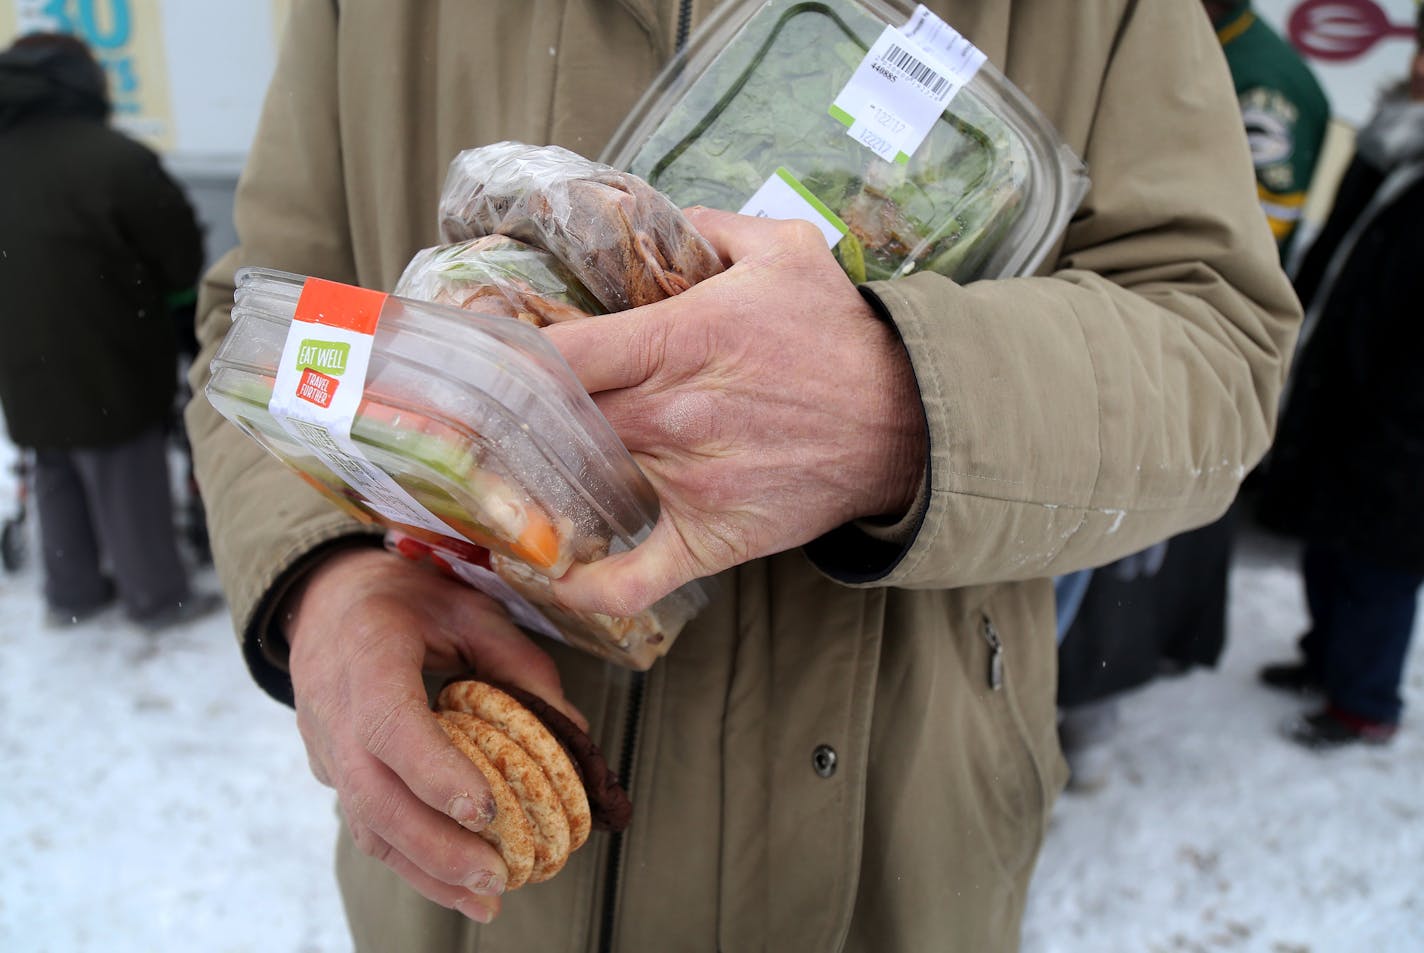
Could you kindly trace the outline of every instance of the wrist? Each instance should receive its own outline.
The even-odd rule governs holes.
[[[273,618],[273,626],[286,642],[289,649],[295,646],[303,615],[322,615],[328,611],[321,606],[324,594],[333,589],[333,580],[349,579],[353,572],[373,571],[380,572],[388,571],[393,556],[378,546],[373,546],[370,537],[355,537],[340,541],[314,554],[306,566],[299,570],[286,592],[277,603]]]
[[[873,392],[878,396],[877,419],[882,423],[877,453],[882,466],[868,515],[895,520],[907,513],[916,500],[924,480],[928,456],[928,426],[918,384],[909,353],[892,322],[877,314],[878,336],[876,351],[878,368],[872,379],[878,383]]]

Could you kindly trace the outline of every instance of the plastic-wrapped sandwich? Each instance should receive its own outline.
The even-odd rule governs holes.
[[[881,0],[730,0],[705,23],[630,114],[603,157],[609,164],[637,175],[684,207],[696,204],[776,218],[803,218],[819,224],[846,272],[855,280],[894,278],[926,268],[961,281],[1030,273],[1042,261],[1088,188],[1086,170],[1035,106],[962,36],[921,6],[913,12]]]
[[[462,152],[452,161],[441,194],[439,210],[442,239],[449,243],[492,234],[510,236],[554,255],[612,312],[649,304],[676,294],[723,269],[718,255],[669,199],[640,179],[558,147],[502,142]]]
[[[449,245],[427,248],[413,257],[393,291],[397,295],[513,318],[541,327],[606,311],[566,266],[550,253],[507,236],[494,234]]]
[[[647,668],[707,599],[702,584],[690,584],[631,620],[575,613],[554,604],[547,584],[577,562],[589,562],[635,545],[656,523],[659,502],[646,479],[561,357],[534,327],[519,321],[264,269],[240,270],[231,330],[215,358],[206,396],[220,412],[354,516],[387,526],[406,555],[420,554],[505,603],[515,622],[632,668]],[[520,591],[550,604],[541,607]]]

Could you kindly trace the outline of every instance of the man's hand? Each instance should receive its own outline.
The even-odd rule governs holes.
[[[360,848],[392,868],[426,898],[486,923],[497,913],[508,871],[494,848],[475,834],[494,818],[495,803],[482,774],[451,744],[429,710],[421,671],[453,674],[475,670],[480,676],[510,683],[541,696],[586,726],[564,697],[553,662],[509,622],[502,608],[477,591],[379,549],[348,549],[328,556],[284,603],[298,722],[316,778],[336,789],[346,822]]]
[[[555,587],[559,599],[573,608],[630,616],[684,583],[762,556],[797,547],[857,517],[903,514],[912,502],[924,469],[928,441],[924,414],[908,357],[894,330],[879,320],[831,255],[820,233],[808,223],[774,221],[694,208],[687,215],[729,264],[728,271],[658,304],[545,329],[654,485],[662,503],[661,518],[649,538],[632,551],[572,569]]]

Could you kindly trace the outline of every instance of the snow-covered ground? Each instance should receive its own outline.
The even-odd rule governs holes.
[[[350,949],[329,867],[336,826],[331,793],[311,779],[291,713],[263,696],[247,679],[225,617],[217,616],[153,638],[111,615],[69,630],[45,629],[34,556],[18,574],[0,574],[0,932],[0,949],[9,953],[336,953]],[[1275,728],[1300,705],[1256,687],[1253,672],[1264,661],[1288,657],[1304,617],[1289,549],[1257,539],[1244,547],[1235,573],[1229,647],[1220,669],[1156,683],[1125,698],[1123,728],[1112,744],[1110,781],[1094,795],[1065,795],[1059,802],[1030,900],[1023,942],[1028,953],[1133,953],[1217,951],[1403,953],[1424,950],[1424,634],[1416,638],[1407,684],[1409,710],[1402,734],[1387,748],[1314,755],[1284,743]],[[0,442],[0,517],[14,512],[13,450]]]
[[[1291,658],[1306,618],[1293,547],[1250,534],[1240,541],[1232,577],[1227,649],[1218,668],[1155,682],[1124,697],[1120,728],[1109,744],[1109,782],[1091,795],[1064,794],[1059,800],[1031,891],[1024,932],[1024,953],[1255,953],[1417,953],[1424,950],[1424,612],[1416,629],[1405,684],[1406,711],[1401,732],[1389,746],[1312,753],[1281,739],[1279,725],[1309,705],[1260,687],[1254,677],[1262,664]]]

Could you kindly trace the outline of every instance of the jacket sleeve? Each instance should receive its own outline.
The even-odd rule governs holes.
[[[260,686],[279,699],[290,701],[290,684],[285,672],[285,646],[270,623],[273,608],[290,581],[319,548],[358,535],[377,542],[372,530],[338,510],[218,414],[204,397],[209,365],[230,324],[235,270],[242,265],[265,265],[351,283],[355,275],[343,189],[336,92],[336,5],[326,0],[293,4],[279,61],[268,92],[255,141],[238,187],[234,216],[240,244],[214,266],[204,278],[198,304],[198,335],[203,350],[193,364],[193,399],[185,412],[198,478],[207,510],[216,568],[226,592],[247,662]]]
[[[958,285],[938,275],[924,274],[864,288],[898,329],[914,368],[928,421],[930,458],[919,506],[895,533],[847,527],[812,544],[807,552],[823,571],[847,583],[908,587],[950,587],[1053,575],[1114,560],[1181,531],[1209,522],[1228,507],[1243,476],[1269,446],[1277,402],[1300,314],[1256,198],[1253,169],[1229,75],[1203,13],[1197,4],[1130,3],[1103,77],[1095,117],[1084,149],[1094,186],[1069,229],[1052,275]]]

